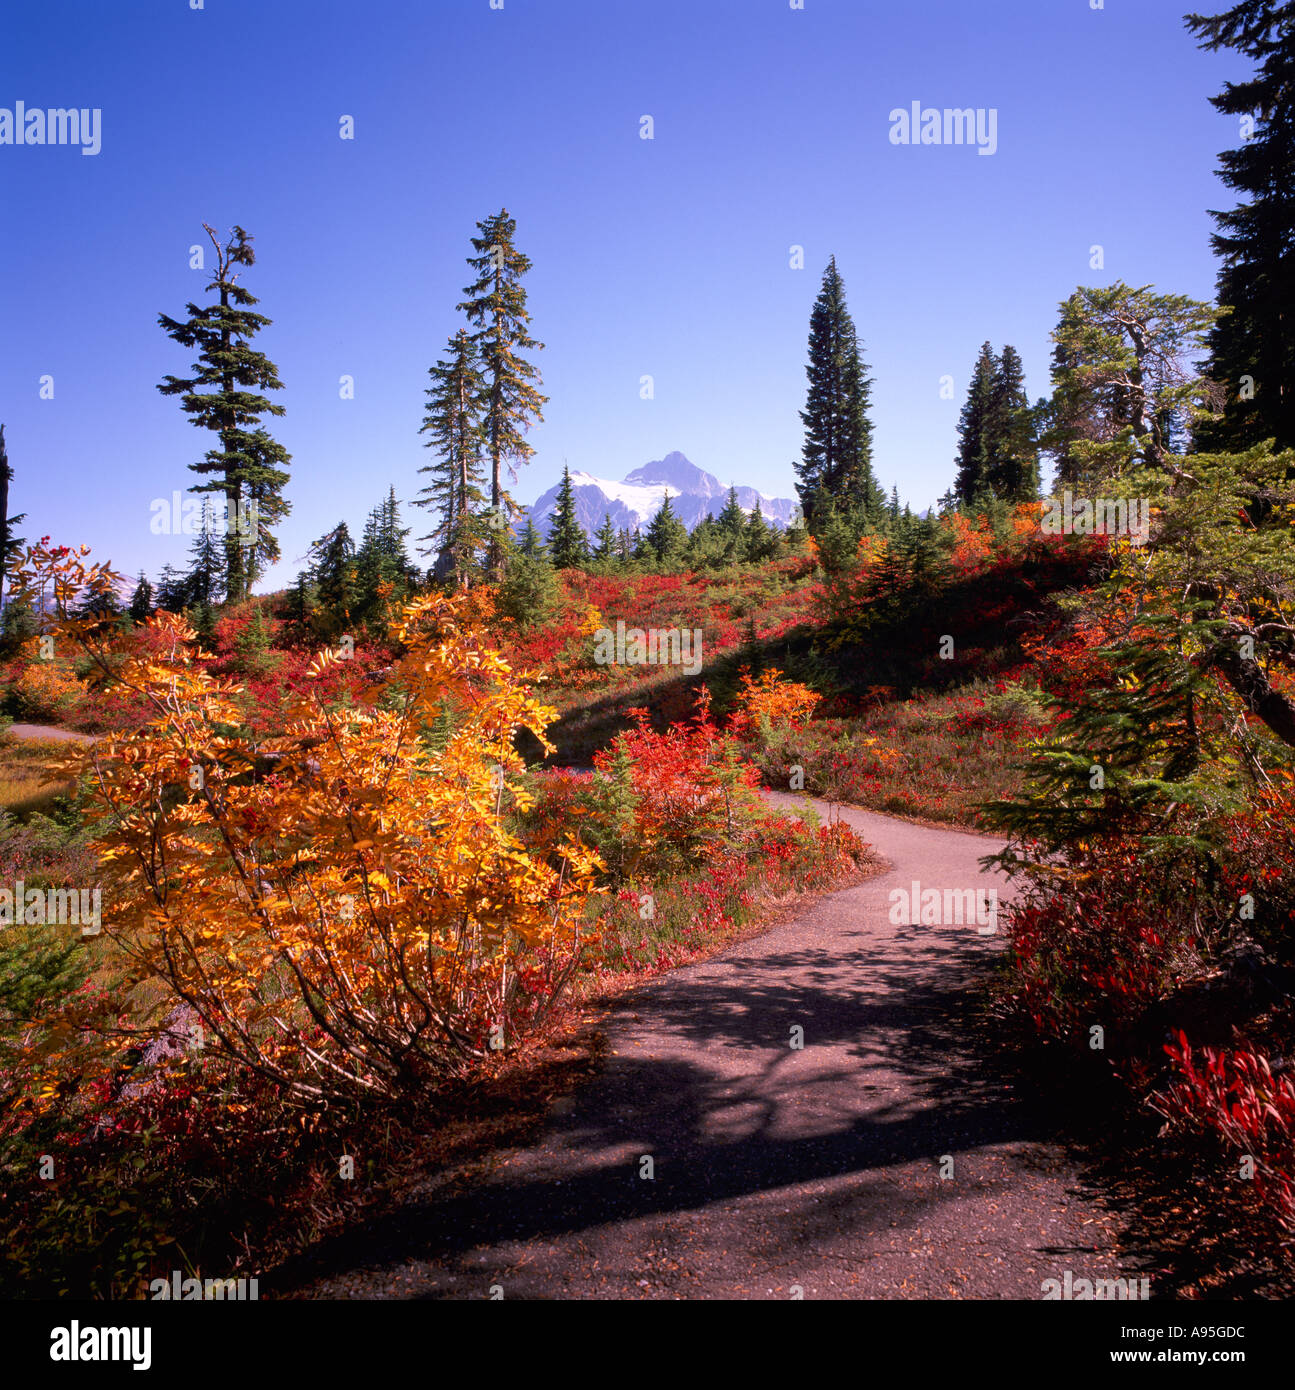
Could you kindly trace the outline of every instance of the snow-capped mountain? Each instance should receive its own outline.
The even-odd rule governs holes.
[[[621,483],[607,480],[583,471],[570,472],[575,495],[577,520],[591,539],[609,514],[615,528],[645,528],[669,494],[673,509],[690,531],[706,515],[718,515],[725,505],[729,489],[715,477],[690,462],[682,453],[676,451],[630,472]],[[744,510],[751,513],[758,500],[763,517],[772,525],[785,528],[796,506],[790,499],[769,497],[748,486],[737,486],[737,497]],[[538,531],[547,536],[560,484],[543,494],[528,512]]]

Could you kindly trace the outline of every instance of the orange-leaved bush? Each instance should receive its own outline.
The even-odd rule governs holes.
[[[80,756],[90,777],[91,811],[103,872],[103,933],[129,963],[132,982],[162,987],[165,1007],[184,1005],[193,1041],[305,1097],[396,1094],[477,1060],[543,1014],[579,962],[579,919],[599,865],[596,855],[569,835],[534,852],[504,823],[505,804],[526,807],[514,738],[525,728],[547,748],[543,730],[554,716],[489,645],[462,600],[436,595],[405,604],[392,633],[403,649],[386,685],[366,692],[354,707],[337,707],[312,691],[295,703],[279,736],[255,740],[240,735],[240,686],[215,678],[195,657],[195,634],[182,617],[163,613],[149,621],[154,640],[114,664],[113,677],[146,704],[152,715],[137,731],[109,734]],[[86,573],[75,554],[29,555],[27,580],[44,566],[80,582]],[[63,629],[99,659],[94,636],[69,619]],[[312,669],[321,676],[344,655],[325,651]]]
[[[787,679],[778,667],[770,667],[756,680],[745,667],[741,674],[738,708],[730,718],[729,727],[740,738],[751,737],[763,727],[767,730],[774,728],[798,729],[812,714],[822,697],[805,685]]]

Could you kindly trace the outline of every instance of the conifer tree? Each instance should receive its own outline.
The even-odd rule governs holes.
[[[610,564],[620,558],[617,533],[611,519],[610,513],[606,513],[604,521],[595,534],[595,546],[592,559],[597,562],[604,565]]]
[[[370,512],[356,555],[356,614],[361,621],[374,628],[384,624],[387,607],[402,602],[412,588],[411,567],[403,544],[410,530],[400,525],[399,509],[393,485],[385,499]]]
[[[1011,502],[1029,501],[1037,497],[1039,490],[1039,464],[1033,412],[1025,389],[1023,362],[1013,346],[1005,345],[998,360],[990,394],[988,428],[988,483],[995,498]]]
[[[650,522],[647,530],[641,538],[640,549],[642,554],[653,559],[659,564],[668,566],[678,560],[688,541],[687,529],[673,510],[669,493],[665,492],[661,506]]]
[[[320,607],[324,610],[326,635],[331,635],[344,630],[350,623],[357,604],[357,587],[355,549],[347,524],[343,521],[331,531],[315,541],[309,549],[310,573],[314,582]]]
[[[1139,466],[1155,471],[1175,468],[1171,453],[1176,436],[1183,432],[1206,388],[1192,362],[1217,314],[1210,306],[1183,296],[1160,294],[1148,286],[1135,288],[1119,282],[1107,287],[1081,287],[1062,304],[1058,327],[1054,332],[1053,393],[1046,407],[1046,428],[1040,443],[1057,464],[1057,485],[1094,488]]]
[[[129,605],[128,612],[132,621],[139,623],[144,621],[153,613],[153,588],[142,569],[138,577],[138,581]]]
[[[11,516],[9,512],[9,487],[13,477],[13,471],[8,459],[3,424],[0,424],[0,607],[3,606],[5,572],[10,560],[24,544],[23,538],[14,536],[13,527],[24,520],[25,513]]]
[[[260,392],[282,389],[276,366],[262,353],[249,347],[250,339],[272,321],[250,308],[259,301],[241,285],[235,268],[254,265],[252,238],[238,225],[223,245],[212,228],[204,224],[216,255],[215,273],[206,290],[217,292],[217,301],[202,307],[189,302],[185,322],[159,314],[158,324],[180,345],[200,350],[190,378],[167,375],[157,388],[165,395],[181,395],[182,407],[195,426],[214,432],[218,442],[192,470],[213,480],[192,486],[191,492],[223,494],[226,514],[223,588],[230,602],[239,602],[249,594],[253,583],[279,553],[273,529],[291,509],[283,494],[290,455],[259,423],[263,415],[282,416],[285,410]],[[253,517],[248,534],[242,534],[234,522]]]
[[[178,613],[186,607],[186,578],[168,562],[163,567],[156,587],[155,596],[156,609],[165,612]]]
[[[771,558],[776,551],[778,541],[777,532],[771,528],[765,520],[758,499],[745,526],[745,557],[752,562],[757,562]]]
[[[561,594],[560,584],[542,537],[528,515],[519,546],[510,557],[497,592],[496,602],[499,612],[524,628],[530,628],[542,622],[556,606]]]
[[[958,429],[959,441],[955,490],[961,501],[970,506],[981,500],[990,487],[989,437],[987,433],[992,412],[995,383],[1001,366],[990,341],[982,344],[972,375],[967,397],[961,412]]]
[[[425,446],[436,450],[436,461],[418,470],[431,475],[429,483],[414,500],[416,506],[435,508],[440,521],[428,535],[418,538],[440,552],[442,569],[454,572],[461,587],[466,587],[474,569],[475,552],[485,540],[485,526],[477,517],[484,504],[482,451],[484,443],[481,414],[484,385],[478,346],[468,331],[461,329],[448,341],[447,356],[428,371],[433,383],[427,390],[428,406],[421,432],[431,435]]]
[[[589,562],[588,542],[576,516],[576,501],[568,467],[564,465],[564,472],[549,530],[549,547],[555,569],[580,568]]]
[[[504,466],[515,480],[517,466],[525,463],[535,450],[524,438],[532,423],[543,421],[542,408],[548,399],[539,392],[540,372],[520,353],[543,349],[543,344],[530,337],[527,293],[520,281],[532,263],[514,244],[516,224],[504,209],[477,224],[480,235],[470,240],[476,255],[467,259],[477,276],[463,291],[468,298],[458,306],[477,330],[474,336],[481,355],[484,389],[481,399],[484,442],[490,469],[490,506],[506,523],[518,509],[502,483]],[[491,570],[498,569],[502,548],[496,539]]]
[[[1279,449],[1295,447],[1295,198],[1295,104],[1291,100],[1295,67],[1295,15],[1289,0],[1242,0],[1216,16],[1188,15],[1185,20],[1206,50],[1231,49],[1255,61],[1255,72],[1246,81],[1225,83],[1221,93],[1209,99],[1217,111],[1252,122],[1253,129],[1238,147],[1219,154],[1222,183],[1242,196],[1240,204],[1230,211],[1212,213],[1218,228],[1211,241],[1221,263],[1217,285],[1218,304],[1227,311],[1211,329],[1209,373],[1223,394],[1222,419],[1197,431],[1201,448],[1239,450],[1272,438]]]
[[[198,532],[190,549],[190,565],[184,580],[183,603],[185,607],[198,606],[208,609],[220,602],[224,586],[224,557],[216,540],[215,515],[210,497],[203,497]]]
[[[827,268],[811,316],[807,373],[809,383],[806,408],[800,415],[806,432],[801,460],[795,465],[798,477],[797,488],[809,531],[817,536],[816,511],[823,496],[831,496],[839,508],[867,519],[879,511],[883,500],[872,470],[872,429],[868,414],[872,384],[861,356],[855,325],[846,307],[844,286],[833,256]]]

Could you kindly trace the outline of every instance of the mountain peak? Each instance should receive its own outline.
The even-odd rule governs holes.
[[[728,493],[716,478],[691,462],[681,451],[671,451],[663,459],[650,462],[626,475],[624,482],[633,485],[667,485],[677,488],[682,493],[708,498]]]
[[[718,514],[728,496],[728,487],[694,464],[680,451],[673,451],[628,473],[621,482],[608,481],[583,470],[571,470],[578,523],[590,538],[608,515],[617,529],[645,527],[658,510],[664,497],[670,496],[675,513],[690,531],[704,516]],[[795,507],[789,499],[767,498],[751,487],[738,485],[738,502],[748,514],[758,502],[767,521],[776,526],[786,526]],[[556,484],[529,509],[530,517],[543,534],[547,532],[559,491]]]

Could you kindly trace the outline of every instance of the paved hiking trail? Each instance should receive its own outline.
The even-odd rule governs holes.
[[[17,740],[26,741],[40,740],[44,741],[75,742],[95,742],[95,736],[53,726],[48,726],[26,723],[14,723],[5,731]]]
[[[662,975],[620,999],[604,1024],[610,1044],[603,1072],[555,1106],[537,1144],[494,1154],[471,1184],[428,1193],[319,1252],[312,1282],[296,1291],[312,1297],[486,1298],[497,1284],[506,1298],[1040,1298],[1044,1278],[1118,1278],[1114,1218],[1078,1188],[1076,1172],[1038,1119],[997,1075],[991,1053],[968,1029],[981,970],[1003,939],[964,926],[891,925],[891,889],[1006,887],[977,863],[999,846],[987,838],[844,808],[839,812],[891,867],[861,885],[824,896],[800,916],[707,961]],[[795,1025],[804,1029],[804,1049],[789,1046]],[[939,1176],[945,1155],[952,1157],[952,1177]]]

